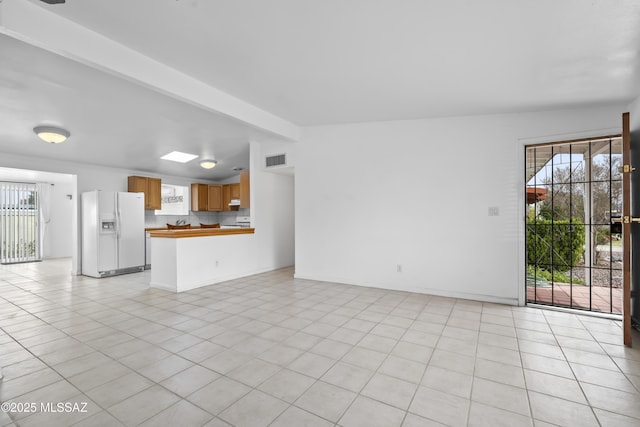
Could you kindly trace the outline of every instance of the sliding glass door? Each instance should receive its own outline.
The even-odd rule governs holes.
[[[39,199],[35,183],[0,182],[0,263],[4,264],[37,261],[42,259],[42,244],[39,229]]]

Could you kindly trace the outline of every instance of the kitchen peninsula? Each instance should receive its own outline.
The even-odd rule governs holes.
[[[227,229],[210,228],[202,229],[164,230],[150,231],[151,243],[151,265],[152,263],[150,286],[176,292],[184,291],[258,273],[253,271],[249,271],[247,260],[255,252],[254,236],[255,228],[241,228]]]

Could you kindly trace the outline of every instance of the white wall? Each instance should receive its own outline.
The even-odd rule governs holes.
[[[294,177],[290,175],[283,175],[266,172],[262,166],[264,162],[264,154],[278,144],[266,142],[257,143],[252,142],[250,147],[251,153],[250,187],[250,214],[255,232],[254,239],[257,243],[258,250],[254,253],[260,255],[256,267],[265,271],[294,265]]]
[[[601,135],[620,132],[622,105],[598,108],[535,113],[447,118],[310,127],[304,129],[302,141],[296,145],[295,243],[296,277],[516,304],[524,299],[524,246],[523,229],[524,207],[524,144]],[[488,207],[499,207],[499,216],[488,217]],[[403,272],[396,272],[399,263]]]
[[[640,96],[633,101],[633,102],[629,104],[626,111],[630,112],[630,126],[631,132],[640,132]]]

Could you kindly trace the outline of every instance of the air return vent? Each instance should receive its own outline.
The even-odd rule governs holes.
[[[268,168],[280,166],[285,166],[286,164],[286,154],[279,154],[277,155],[267,156],[266,159],[266,168]]]

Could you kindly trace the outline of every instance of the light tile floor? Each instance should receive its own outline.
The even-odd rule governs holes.
[[[0,267],[0,363],[5,377],[0,384],[0,401],[15,404],[12,413],[0,413],[0,425],[45,426],[320,426],[365,427],[571,425],[640,426],[640,350],[622,347],[620,322],[539,309],[506,306],[331,283],[294,279],[290,268],[176,294],[148,288],[149,272],[98,280],[71,276],[69,259]],[[41,403],[86,403],[86,412],[41,412]],[[24,404],[36,404],[36,412],[26,412]]]

